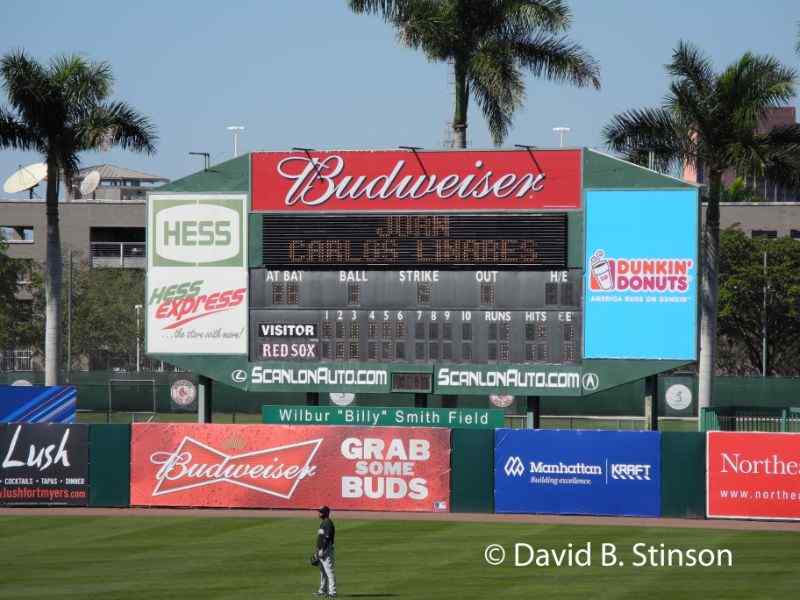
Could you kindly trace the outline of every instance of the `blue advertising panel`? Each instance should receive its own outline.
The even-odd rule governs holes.
[[[660,434],[656,432],[587,431],[573,430],[523,430],[497,429],[495,435],[495,513],[525,513],[641,516],[660,517]]]
[[[71,423],[75,421],[77,401],[77,394],[75,386],[16,386],[0,385],[0,422],[55,423]]]
[[[591,191],[586,191],[586,220],[584,326],[584,358],[696,360],[698,261],[698,192],[691,190]]]

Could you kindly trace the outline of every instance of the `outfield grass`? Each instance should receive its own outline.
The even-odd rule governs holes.
[[[781,599],[796,597],[800,583],[800,546],[797,533],[588,526],[548,526],[505,523],[411,522],[338,520],[337,525],[337,573],[341,598],[470,599],[604,598]],[[307,564],[317,526],[313,519],[158,517],[19,517],[0,517],[0,542],[3,552],[0,569],[0,599],[96,598],[101,599],[310,599],[318,582],[318,572]],[[637,542],[684,547],[730,548],[734,553],[734,568],[669,568],[599,567],[583,568],[489,567],[483,560],[484,547],[493,542],[512,548],[516,541],[543,548],[564,548],[566,544],[617,543],[622,560],[630,557],[630,546]]]

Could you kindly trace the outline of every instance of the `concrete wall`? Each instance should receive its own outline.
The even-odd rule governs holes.
[[[145,202],[108,203],[75,201],[59,203],[59,211],[62,246],[62,254],[66,257],[71,249],[84,257],[89,257],[90,241],[90,231],[92,227],[144,227],[146,219]],[[0,225],[22,225],[34,227],[34,242],[9,243],[7,254],[13,258],[26,258],[44,262],[46,255],[46,218],[44,201],[14,201],[0,200]]]

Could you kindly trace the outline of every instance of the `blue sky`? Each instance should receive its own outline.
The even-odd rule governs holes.
[[[189,151],[209,151],[215,164],[232,156],[232,138],[225,126],[244,125],[239,150],[274,150],[302,146],[316,148],[393,148],[401,144],[440,148],[452,115],[452,97],[447,67],[399,45],[392,29],[377,17],[353,15],[342,0],[232,0],[228,2],[144,0],[133,2],[3,0],[0,6],[0,53],[21,47],[43,62],[60,53],[76,53],[111,63],[116,78],[115,97],[126,100],[153,120],[160,134],[159,153],[150,157],[116,151],[82,156],[82,165],[110,162],[178,179],[199,169],[200,159],[188,156]],[[600,147],[602,127],[616,111],[659,103],[668,83],[663,67],[679,39],[700,45],[721,68],[748,50],[771,54],[800,70],[800,58],[794,52],[800,8],[797,0],[765,0],[759,4],[742,0],[674,0],[667,2],[632,0],[573,0],[574,23],[569,35],[594,55],[602,67],[603,90],[581,90],[526,77],[527,102],[517,114],[507,144],[558,145],[553,126],[571,126],[568,145]],[[471,106],[468,135],[471,147],[491,147],[491,140],[478,108]],[[0,180],[23,164],[38,161],[36,154],[0,151]]]

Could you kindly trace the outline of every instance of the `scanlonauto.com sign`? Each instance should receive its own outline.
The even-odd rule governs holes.
[[[148,203],[148,231],[149,239],[147,293],[147,353],[172,353],[238,355],[247,353],[247,321],[246,194],[151,194]]]

